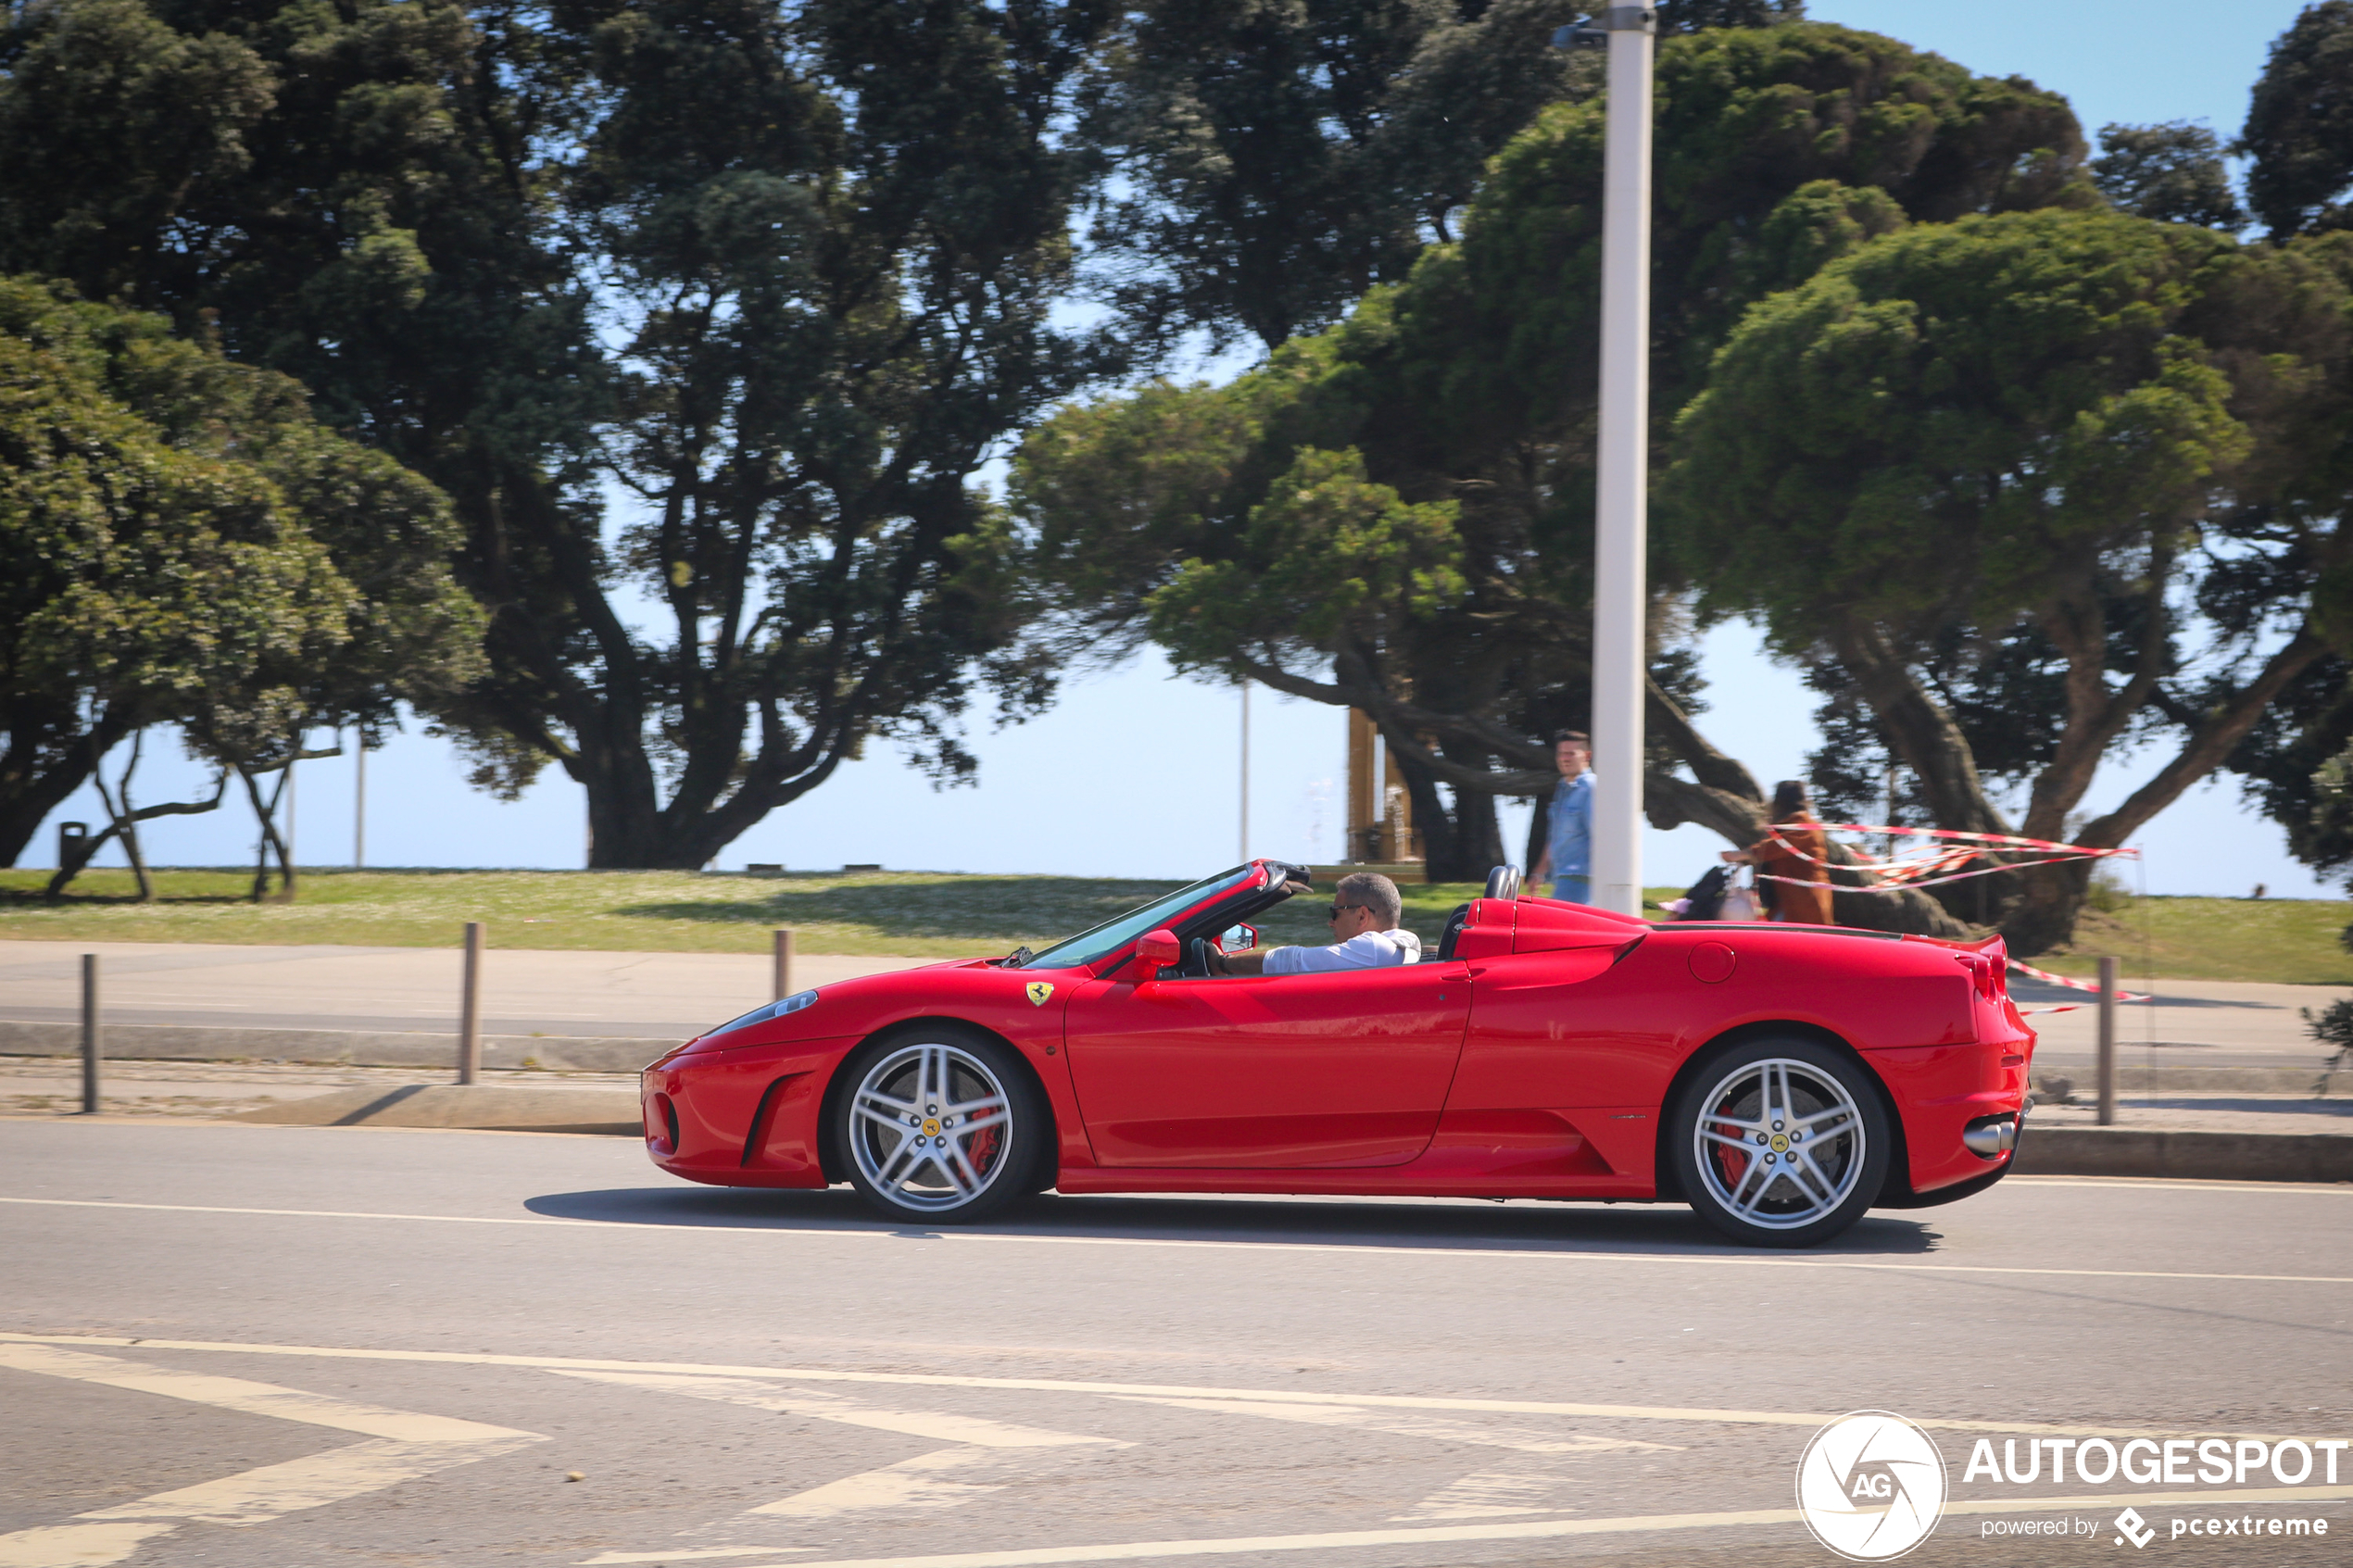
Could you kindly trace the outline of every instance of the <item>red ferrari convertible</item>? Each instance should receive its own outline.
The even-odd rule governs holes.
[[[2007,997],[2000,939],[1964,944],[1817,925],[1651,923],[1581,905],[1516,896],[1518,873],[1503,867],[1420,963],[1333,973],[1214,976],[1210,955],[1255,946],[1252,917],[1308,887],[1304,869],[1263,859],[1216,874],[1040,952],[950,962],[829,985],[753,1010],[673,1050],[644,1072],[642,1097],[649,1154],[665,1172],[717,1185],[815,1188],[844,1180],[891,1218],[974,1221],[1031,1193],[1193,1192],[1685,1201],[1729,1236],[1757,1245],[1803,1246],[1838,1235],[1869,1208],[1932,1206],[1982,1190],[2008,1169],[2023,1113],[2033,1035]]]

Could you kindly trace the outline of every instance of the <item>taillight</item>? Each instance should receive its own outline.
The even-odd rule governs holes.
[[[1973,986],[1978,995],[1989,1000],[1998,1001],[2005,993],[2004,965],[1987,956],[1973,952],[1960,952],[1954,956],[1969,972]]]

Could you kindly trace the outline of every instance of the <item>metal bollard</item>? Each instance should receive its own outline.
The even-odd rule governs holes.
[[[2096,1079],[2097,1094],[2097,1125],[2112,1125],[2116,1119],[2116,1006],[2118,960],[2113,956],[2104,956],[2098,960],[2098,1019]]]
[[[468,1085],[476,1083],[481,1066],[480,985],[485,925],[478,921],[465,924],[464,959],[457,1083]]]
[[[96,1114],[101,1109],[101,1069],[103,1040],[100,1016],[99,954],[82,955],[82,1113]]]
[[[794,932],[788,928],[778,928],[774,931],[773,983],[774,999],[780,1000],[792,994],[791,976],[794,945]]]

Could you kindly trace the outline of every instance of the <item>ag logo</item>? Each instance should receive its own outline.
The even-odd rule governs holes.
[[[1052,995],[1054,987],[1051,983],[1039,982],[1030,982],[1026,988],[1026,993],[1030,1002],[1035,1006],[1043,1006]]]
[[[1844,1415],[1820,1428],[1808,1444],[1799,1464],[1796,1486],[1798,1507],[1810,1530],[1828,1549],[1855,1562],[1881,1562],[1904,1555],[1932,1532],[1946,1499],[1946,1473],[1941,1452],[1924,1430],[1899,1415],[1865,1410]]]

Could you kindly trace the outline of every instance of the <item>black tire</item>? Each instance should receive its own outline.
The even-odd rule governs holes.
[[[1817,1245],[1845,1231],[1880,1198],[1894,1144],[1876,1081],[1853,1057],[1809,1038],[1755,1037],[1713,1049],[1697,1062],[1668,1110],[1668,1154],[1685,1200],[1716,1229],[1744,1245],[1792,1248]]]
[[[1054,1132],[1050,1110],[1022,1057],[997,1038],[966,1025],[942,1023],[910,1026],[868,1043],[845,1061],[832,1113],[832,1128],[847,1175],[866,1203],[889,1219],[933,1223],[972,1223],[990,1216],[1041,1186],[1040,1172],[1052,1172]]]

